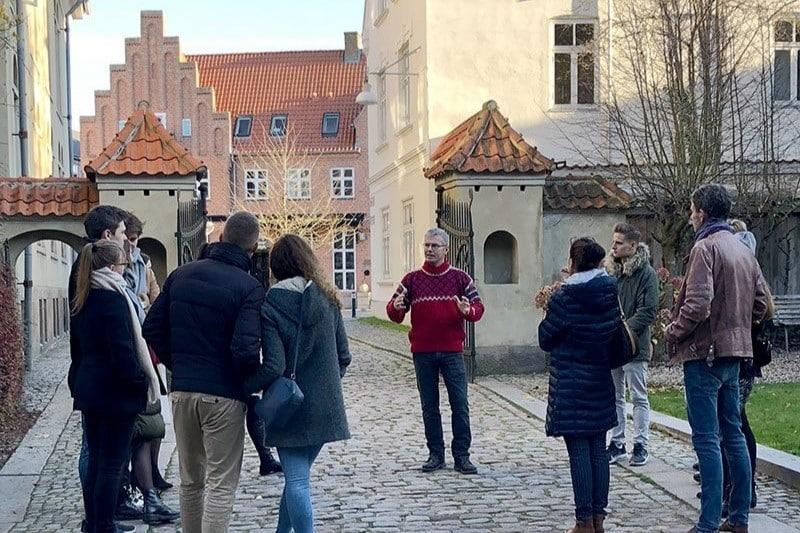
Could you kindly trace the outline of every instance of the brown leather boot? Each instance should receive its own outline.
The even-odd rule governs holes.
[[[588,520],[576,520],[576,524],[573,528],[566,530],[566,533],[595,533],[595,530],[592,519]]]
[[[603,533],[605,532],[603,523],[604,525],[605,515],[594,515],[593,520],[593,524],[595,533]]]
[[[736,525],[732,523],[726,519],[719,529],[720,532],[746,533],[748,533],[748,525]]]

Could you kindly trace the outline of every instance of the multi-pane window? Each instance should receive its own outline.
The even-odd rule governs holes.
[[[334,283],[337,289],[351,291],[355,290],[355,261],[356,263],[355,251],[356,235],[354,231],[349,230],[335,233],[333,244],[333,271]]]
[[[332,196],[335,198],[352,198],[354,195],[354,168],[333,168],[331,171],[331,184]]]
[[[378,132],[379,140],[383,142],[387,137],[387,106],[386,83],[386,75],[382,72],[378,77],[377,87],[378,95]]]
[[[595,104],[595,60],[594,45],[595,23],[583,23],[559,22],[554,24],[552,37],[553,49],[553,101],[554,105]]]
[[[307,199],[311,197],[310,184],[310,171],[307,169],[288,169],[286,177],[286,197],[292,199]]]
[[[326,113],[323,115],[322,132],[322,136],[335,136],[338,134],[339,124],[339,113]]]
[[[287,115],[274,115],[271,117],[270,132],[270,136],[283,136],[286,134],[287,124]]]
[[[384,280],[390,278],[391,273],[390,262],[390,256],[389,211],[388,207],[381,210],[381,225],[382,247],[382,264],[383,268],[382,272]]]
[[[183,138],[188,138],[192,136],[192,124],[190,118],[183,118],[181,122],[181,133]]]
[[[245,171],[245,199],[266,199],[268,195],[268,174],[267,170],[257,169],[250,169]]]
[[[780,20],[774,23],[773,34],[774,55],[773,60],[773,99],[779,101],[800,100],[800,20]]]
[[[404,271],[408,272],[414,269],[415,263],[414,224],[414,217],[413,200],[407,200],[403,202],[403,237],[404,259]]]
[[[407,41],[399,51],[399,70],[400,74],[399,79],[399,119],[400,127],[406,126],[410,123],[411,101],[410,71],[409,56],[409,45]]]

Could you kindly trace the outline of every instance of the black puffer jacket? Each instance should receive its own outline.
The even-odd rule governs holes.
[[[573,285],[565,285],[552,295],[545,318],[539,326],[539,343],[541,348],[550,353],[550,373],[546,431],[548,436],[586,436],[609,430],[617,424],[614,387],[608,360],[608,345],[615,329],[621,323],[616,282],[611,276],[599,276],[585,283]]]
[[[172,371],[172,390],[202,393],[234,399],[244,400],[243,380],[257,372],[260,364],[260,325],[259,312],[264,299],[264,291],[260,283],[248,273],[250,262],[248,254],[238,246],[226,243],[218,243],[208,249],[207,258],[184,265],[170,274],[161,293],[151,307],[143,328],[143,335],[161,361]]]

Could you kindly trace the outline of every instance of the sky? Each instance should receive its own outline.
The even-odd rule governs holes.
[[[332,49],[343,49],[345,31],[361,31],[364,0],[90,0],[88,14],[81,20],[71,21],[72,101],[75,130],[79,127],[79,115],[94,115],[94,91],[109,89],[109,65],[124,63],[124,38],[140,36],[140,10],[160,10],[164,12],[165,36],[179,36],[181,51],[186,54],[258,51]]]

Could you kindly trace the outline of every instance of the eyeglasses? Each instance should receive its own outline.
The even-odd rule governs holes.
[[[447,247],[444,245],[433,243],[426,243],[423,245],[425,249],[430,248],[435,250],[437,249]]]

